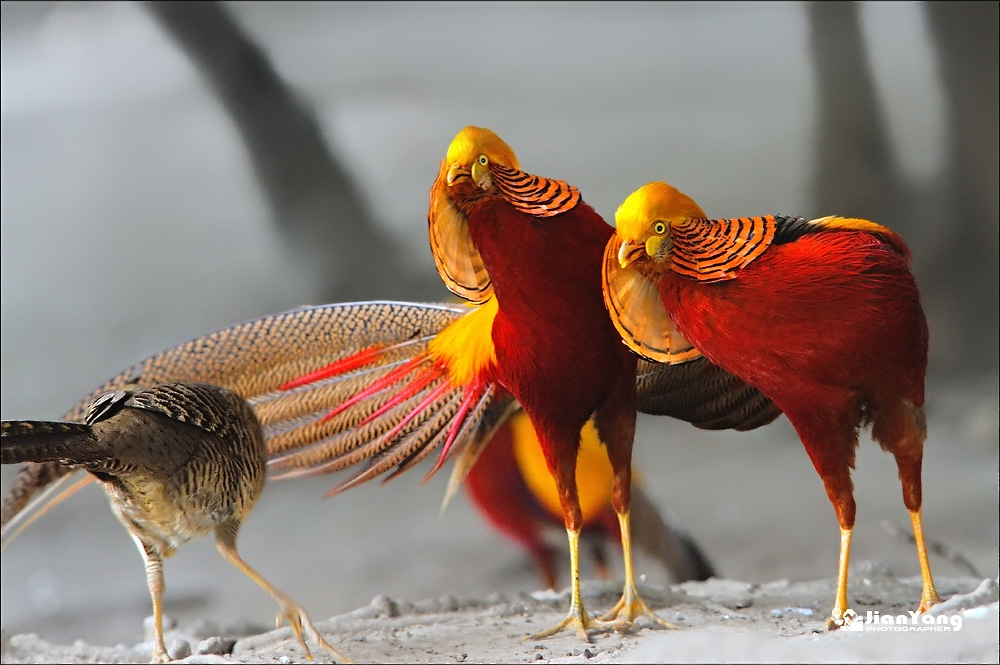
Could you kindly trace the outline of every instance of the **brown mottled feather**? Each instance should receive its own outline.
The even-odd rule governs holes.
[[[735,429],[741,431],[752,429],[772,422],[781,413],[769,398],[733,375],[717,367],[703,357],[682,364],[668,365],[641,360],[638,365],[637,378],[637,394],[638,410],[643,413],[675,417],[703,429]]]

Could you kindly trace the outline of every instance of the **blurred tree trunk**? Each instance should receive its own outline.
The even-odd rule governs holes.
[[[412,264],[393,240],[378,228],[348,172],[331,153],[315,117],[280,78],[263,52],[246,36],[227,11],[215,2],[155,2],[145,5],[201,71],[237,127],[270,204],[283,242],[317,289],[305,298],[337,301],[363,298],[411,298],[425,296],[436,279],[414,277],[407,268]]]
[[[817,143],[815,157],[814,202],[818,213],[853,215],[870,218],[899,232],[915,249],[914,266],[929,319],[936,323],[931,332],[931,369],[944,374],[995,371],[998,363],[1000,267],[998,244],[998,88],[997,3],[929,3],[927,9],[949,116],[950,142],[945,174],[926,187],[906,182],[893,157],[884,118],[866,51],[858,4],[808,2],[806,7],[817,90]]]
[[[900,185],[867,53],[857,4],[844,2],[807,2],[805,6],[809,21],[811,53],[816,82],[817,104],[817,129],[813,193],[816,209],[826,214],[868,216],[888,225],[895,212]]]
[[[932,274],[950,275],[962,290],[948,299],[948,314],[961,324],[963,346],[957,359],[966,370],[995,370],[1000,362],[1000,218],[1000,17],[1000,4],[993,2],[932,2],[925,5],[930,34],[938,54],[939,76],[945,92],[948,129],[948,144],[945,201],[950,213],[942,222],[950,227],[933,259]]]

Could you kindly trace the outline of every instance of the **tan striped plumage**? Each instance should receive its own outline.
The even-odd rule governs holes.
[[[615,235],[607,244],[602,261],[602,274],[605,285],[603,296],[613,324],[623,339],[631,340],[631,348],[642,356],[672,363],[685,363],[700,358],[701,353],[681,335],[666,312],[656,305],[659,301],[659,293],[654,283],[636,271],[619,269],[619,250],[622,242]]]
[[[757,390],[702,358],[698,358],[692,361],[676,365],[668,365],[640,360],[637,369],[637,400],[639,411],[646,414],[669,416],[684,420],[701,429],[714,430],[733,429],[739,431],[747,431],[769,424],[781,414],[770,399]],[[672,367],[673,371],[663,372],[663,367]]]
[[[675,272],[704,281],[716,281],[734,278],[738,270],[762,254],[774,239],[778,221],[772,216],[714,220],[700,220],[694,219],[674,224],[671,229],[672,238],[671,267]]]
[[[531,174],[521,171],[516,157],[510,147],[488,130],[470,126],[463,130],[449,148],[448,158],[442,160],[438,176],[430,190],[428,217],[429,243],[435,263],[447,288],[458,296],[475,304],[485,303],[493,294],[493,285],[482,259],[469,234],[467,220],[450,199],[447,191],[454,178],[468,175],[489,188],[494,187],[518,211],[544,218],[569,211],[580,202],[580,194],[577,188],[565,182]],[[457,153],[473,149],[477,151],[469,171],[464,169],[454,170],[454,157]],[[489,141],[483,142],[483,136],[489,136]]]
[[[430,248],[438,270],[447,288],[456,295],[472,303],[479,304],[488,300],[493,294],[492,283],[483,263],[482,258],[472,243],[463,216],[440,190],[444,179],[439,176],[431,190],[429,207],[432,212],[428,216],[428,229]],[[442,174],[447,168],[443,161],[441,166]]]
[[[363,372],[331,382],[318,382],[303,390],[279,391],[281,385],[309,371],[374,344],[399,345],[387,351],[388,358],[411,357],[426,349],[426,338],[465,312],[466,308],[446,305],[381,302],[365,302],[302,308],[231,326],[158,353],[114,376],[77,403],[63,416],[66,421],[83,421],[90,401],[104,393],[124,388],[143,388],[174,381],[196,381],[226,386],[252,401],[269,438],[281,434],[275,444],[278,452],[317,441],[334,432],[336,423],[326,428],[314,423],[329,409],[372,379]],[[22,469],[0,508],[0,523],[7,525],[40,488],[69,472],[70,468],[51,463],[28,465]]]
[[[531,174],[493,162],[490,162],[489,168],[494,182],[505,198],[513,207],[522,212],[540,217],[554,216],[572,209],[580,201],[580,194],[577,188],[562,181]]]
[[[195,339],[153,356],[122,372],[94,391],[93,395],[129,385],[148,386],[167,381],[204,381],[228,387],[245,397],[268,397],[277,401],[261,420],[266,427],[271,419],[283,419],[301,411],[301,405],[286,394],[270,395],[283,384],[317,367],[353,353],[364,346],[412,341],[419,348],[420,338],[431,335],[465,312],[466,308],[448,305],[393,302],[362,302],[300,308],[232,326]],[[66,415],[67,420],[77,420],[91,397],[79,401]],[[401,349],[401,355],[410,353],[408,349]]]

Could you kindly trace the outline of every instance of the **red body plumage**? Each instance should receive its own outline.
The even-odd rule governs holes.
[[[798,431],[819,473],[849,491],[858,426],[873,421],[878,440],[886,428],[896,429],[899,420],[911,418],[904,400],[919,408],[924,403],[924,377],[927,363],[928,331],[917,287],[908,265],[908,250],[896,236],[889,240],[866,233],[832,231],[808,235],[794,241],[769,247],[767,252],[741,270],[737,279],[705,283],[665,270],[659,282],[663,304],[676,323],[679,331],[714,363],[762,390],[784,411]],[[854,525],[854,501],[838,489],[832,499],[847,526]],[[919,484],[905,487],[907,507],[914,511],[920,505]]]
[[[605,311],[599,270],[604,247],[614,230],[589,206],[581,201],[573,209],[552,217],[539,218],[518,211],[498,197],[484,197],[472,182],[454,184],[449,195],[458,202],[467,197],[467,203],[458,205],[469,217],[469,232],[492,280],[499,307],[491,332],[498,359],[487,378],[503,385],[516,397],[537,430],[546,459],[561,489],[573,495],[567,503],[566,526],[577,531],[582,525],[576,498],[574,471],[580,431],[591,415],[598,414],[598,426],[616,472],[630,467],[635,417],[635,387],[636,357],[622,344]],[[628,477],[617,491],[628,505]]]
[[[919,611],[940,601],[933,584],[922,531],[921,469],[926,426],[923,408],[928,349],[928,330],[917,286],[909,266],[910,252],[899,236],[874,222],[856,218],[828,217],[812,220],[774,216],[711,220],[691,199],[665,183],[649,183],[629,196],[617,210],[617,235],[607,247],[604,268],[606,302],[620,333],[630,346],[660,361],[677,362],[689,347],[767,395],[790,419],[823,482],[842,529],[837,595],[831,621],[838,626],[847,608],[847,576],[856,507],[851,476],[860,427],[871,424],[873,438],[896,459],[905,504],[913,522],[924,585]]]

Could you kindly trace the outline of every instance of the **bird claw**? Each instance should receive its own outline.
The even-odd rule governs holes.
[[[278,623],[283,618],[287,619],[295,634],[297,640],[309,660],[314,660],[303,636],[303,630],[317,643],[332,654],[338,661],[346,663],[354,662],[341,654],[326,641],[312,623],[306,611],[299,605],[290,601],[282,602],[282,614],[278,614]]]
[[[570,630],[575,632],[582,638],[589,643],[593,642],[590,632],[606,632],[614,628],[601,620],[591,616],[581,607],[571,607],[569,613],[556,625],[542,631],[529,635],[525,639],[537,640],[547,638],[565,630]]]
[[[669,629],[682,629],[682,627],[673,624],[657,616],[637,593],[631,593],[627,590],[613,608],[601,618],[601,621],[610,623],[614,629],[620,632],[630,632],[638,628],[636,619],[641,616],[647,617],[654,623],[654,627]]]
[[[832,632],[842,627],[844,620],[843,618],[847,608],[846,604],[838,601],[831,612],[831,616],[825,622],[824,627],[827,632]]]

